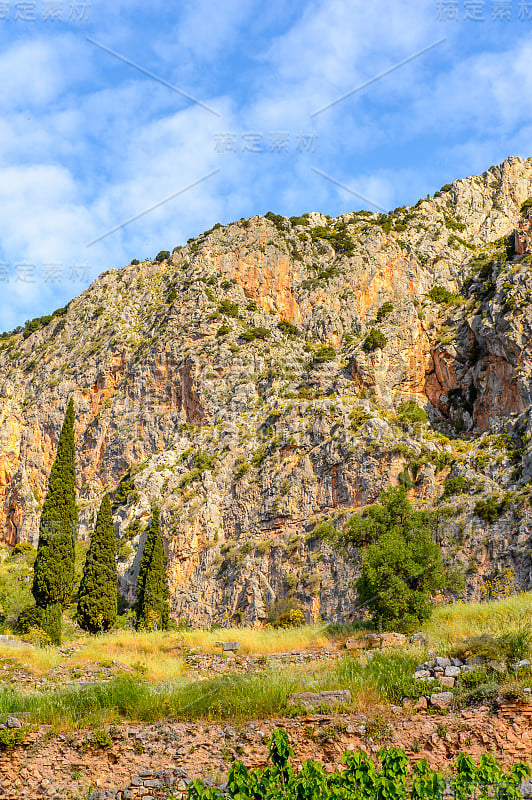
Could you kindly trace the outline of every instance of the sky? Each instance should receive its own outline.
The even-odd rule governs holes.
[[[215,225],[271,211],[289,216],[314,210],[334,216],[362,208],[383,210],[411,204],[457,178],[479,173],[509,156],[532,157],[532,0],[283,0],[182,0],[178,3],[128,0],[77,2],[70,0],[0,0],[0,332],[52,311],[83,291],[101,272],[172,249]]]

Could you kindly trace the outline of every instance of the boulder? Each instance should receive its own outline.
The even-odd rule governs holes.
[[[428,706],[427,698],[423,696],[417,700],[417,701],[414,706],[414,710],[425,710]]]
[[[223,651],[226,652],[234,652],[240,650],[241,646],[239,642],[237,641],[235,642],[224,642],[223,645]]]
[[[455,682],[455,677],[447,676],[448,677],[444,676],[440,678],[440,683],[442,687],[449,688],[454,688]]]
[[[444,669],[447,667],[451,666],[451,661],[449,658],[445,657],[438,656],[434,659],[435,665],[435,667],[443,668]]]
[[[397,647],[404,646],[407,640],[405,635],[400,633],[394,632],[381,634],[381,647]]]
[[[362,638],[348,638],[346,641],[345,646],[347,650],[356,650],[365,648],[365,644]]]
[[[451,705],[453,701],[454,697],[453,692],[442,692],[431,694],[430,699],[430,704],[434,707],[440,709],[448,709]]]
[[[444,672],[444,676],[447,677],[457,678],[460,674],[460,667],[451,665],[446,667]]]
[[[6,721],[6,727],[9,728],[21,728],[22,726],[22,722],[16,717],[12,715],[8,715]]]

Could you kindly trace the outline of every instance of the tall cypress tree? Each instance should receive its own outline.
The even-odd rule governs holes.
[[[154,507],[150,526],[147,531],[143,552],[139,568],[135,608],[136,612],[136,628],[151,628],[155,626],[160,629],[167,630],[169,621],[167,571],[167,558],[164,551],[164,545],[160,530],[159,510]]]
[[[78,594],[77,615],[78,622],[83,629],[93,633],[109,630],[114,624],[117,614],[117,590],[118,578],[116,564],[116,544],[111,507],[109,496],[105,493],[98,513],[95,527],[87,553],[82,577]]]
[[[75,491],[74,403],[70,398],[58,443],[56,458],[50,474],[47,493],[40,520],[38,551],[34,567],[34,575],[32,591],[37,606],[42,612],[42,627],[56,645],[61,643],[62,609],[70,600],[74,579],[74,565],[75,555],[74,548],[78,522]]]

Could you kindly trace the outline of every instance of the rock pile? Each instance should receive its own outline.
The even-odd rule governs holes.
[[[398,647],[406,645],[406,636],[400,633],[392,632],[378,634],[376,633],[369,633],[358,637],[346,639],[346,649],[350,650],[382,648],[389,647]]]
[[[478,658],[467,659],[467,663],[457,658],[449,658],[441,656],[436,656],[415,667],[414,679],[428,683],[436,682],[442,687],[451,689],[455,686],[456,680],[462,673],[475,671],[484,661]]]
[[[337,659],[342,652],[331,647],[315,650],[304,650],[273,654],[266,656],[235,656],[232,651],[225,655],[205,653],[190,653],[185,660],[185,664],[194,671],[207,673],[223,674],[230,672],[242,673],[254,670],[291,664],[295,665],[319,661]]]
[[[96,791],[89,796],[88,800],[151,800],[168,797],[168,791],[171,787],[173,797],[177,800],[183,800],[186,795],[187,787],[191,780],[185,771],[179,768],[172,769],[148,770],[142,771],[137,777],[133,778],[127,788],[120,790],[110,790]]]

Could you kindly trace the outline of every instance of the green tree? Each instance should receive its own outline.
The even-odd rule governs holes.
[[[136,628],[155,628],[167,630],[169,620],[167,574],[167,558],[165,554],[163,541],[160,531],[159,509],[155,506],[152,513],[152,520],[147,532],[139,569],[135,607],[136,615]]]
[[[117,588],[118,580],[116,564],[116,544],[110,500],[108,494],[104,494],[98,514],[95,527],[87,553],[82,577],[78,594],[77,619],[82,628],[93,634],[111,629],[117,617]]]
[[[384,628],[407,629],[430,617],[432,610],[430,595],[445,587],[445,573],[442,563],[440,546],[431,538],[436,521],[433,512],[414,510],[403,487],[392,487],[381,494],[380,501],[368,510],[367,514],[351,520],[343,533],[344,545],[350,541],[359,546],[363,545],[361,575],[356,584],[361,604],[370,610],[376,623]]]
[[[42,627],[54,644],[61,644],[62,609],[70,601],[74,578],[74,563],[75,557],[74,546],[78,522],[75,489],[74,405],[70,398],[59,438],[56,457],[50,475],[47,495],[41,512],[38,549],[34,567],[32,591],[37,607],[42,610]]]

